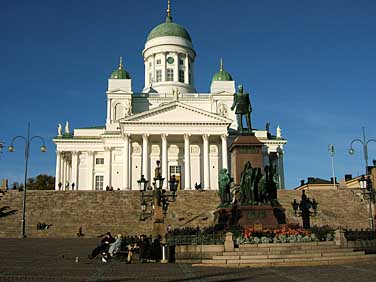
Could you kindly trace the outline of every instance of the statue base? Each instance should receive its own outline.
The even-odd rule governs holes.
[[[253,168],[260,168],[263,173],[264,169],[264,165],[262,149],[263,143],[260,142],[255,136],[247,134],[236,136],[234,141],[231,145],[229,149],[231,156],[231,171],[235,186],[240,184],[240,176],[246,162],[250,161]]]
[[[260,229],[267,228],[275,229],[280,228],[286,224],[284,213],[285,210],[281,207],[273,207],[270,205],[251,205],[247,206],[243,206],[230,208],[220,208],[215,211],[215,215],[217,223],[216,226],[220,229],[224,229],[231,226],[239,226],[242,228],[247,228],[252,227],[256,229]]]

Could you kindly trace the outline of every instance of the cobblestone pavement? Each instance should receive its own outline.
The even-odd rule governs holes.
[[[0,239],[0,281],[14,282],[25,281],[39,282],[50,281],[91,281],[115,282],[128,281],[193,281],[197,282],[210,281],[258,281],[262,282],[279,281],[297,281],[301,282],[310,281],[314,282],[323,281],[339,282],[366,281],[376,281],[376,262],[359,264],[307,267],[252,268],[229,268],[193,267],[188,264],[141,264],[137,262],[129,264],[119,261],[111,261],[105,264],[98,260],[88,260],[87,256],[96,245],[98,240],[88,239]],[[80,257],[78,263],[74,262],[76,256]]]

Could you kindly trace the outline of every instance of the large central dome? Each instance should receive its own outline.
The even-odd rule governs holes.
[[[167,17],[165,22],[158,25],[150,32],[147,38],[147,42],[148,41],[154,38],[168,36],[173,36],[180,37],[186,39],[191,42],[192,42],[191,38],[187,30],[182,26],[178,24],[172,22],[171,17]]]

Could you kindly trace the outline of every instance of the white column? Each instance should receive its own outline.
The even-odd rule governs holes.
[[[59,184],[61,181],[61,152],[57,150],[56,153],[56,163],[55,180],[55,190],[59,190]]]
[[[111,121],[111,100],[109,99],[107,99],[107,113],[106,124],[109,124]]]
[[[283,155],[283,150],[279,147],[277,150],[278,161],[278,165],[279,183],[279,189],[285,189],[284,176],[284,172]]]
[[[209,168],[209,135],[205,134],[202,136],[203,140],[203,144],[204,150],[203,154],[204,164],[204,189],[210,189],[210,185]]]
[[[168,159],[167,140],[167,134],[161,134],[162,144],[162,160],[161,158],[162,177],[166,179],[165,180],[163,184],[163,189],[165,189],[167,188],[168,180]]]
[[[62,183],[61,190],[64,190],[65,185],[64,187],[65,182],[64,177],[65,177],[64,174],[64,152],[61,152],[60,163],[60,182]]]
[[[189,79],[189,56],[190,55],[186,54],[185,59],[184,66],[185,64],[184,77],[184,83],[189,84],[190,84]]]
[[[78,152],[76,151],[72,151],[72,171],[71,176],[72,174],[72,180],[71,182],[75,184],[75,190],[78,190]]]
[[[156,60],[155,56],[156,57],[154,53],[153,56],[153,61],[152,70],[153,84],[156,82]]]
[[[112,183],[111,174],[112,176],[111,170],[112,172],[111,152],[112,148],[110,147],[105,147],[104,150],[105,150],[104,157],[104,166],[105,170],[104,179],[104,187],[108,186],[107,185],[111,187]]]
[[[149,180],[149,183],[151,183],[149,178],[148,171],[148,134],[143,134],[142,137],[143,141],[142,154],[142,173],[147,180]]]
[[[190,180],[191,180],[190,173],[190,142],[189,137],[190,139],[190,134],[184,134],[184,157],[185,177],[184,175],[185,183],[185,189],[191,189],[191,185]]]
[[[123,188],[126,189],[130,189],[129,182],[129,151],[130,153],[129,146],[129,140],[130,135],[128,134],[124,134],[124,138],[123,155]]]
[[[150,81],[148,84],[149,74],[149,70],[148,61],[146,58],[144,61],[145,72],[144,81],[145,88],[149,86],[147,85],[150,85]]]
[[[175,63],[174,68],[174,82],[178,82],[179,80],[179,58],[178,53],[175,53],[174,59]]]
[[[64,173],[63,171],[64,177],[64,181],[63,185],[65,191],[66,188],[67,181],[68,182],[69,182],[68,173],[68,161],[66,156],[64,156],[64,168],[63,166]]]
[[[223,134],[221,135],[222,147],[222,168],[228,169],[228,160],[227,143],[227,134]]]
[[[87,154],[88,169],[87,174],[87,185],[88,190],[95,190],[95,188],[93,185],[93,172],[94,156],[94,152],[92,151],[88,151]]]
[[[162,54],[161,64],[162,66],[162,81],[166,81],[166,54],[164,51]]]

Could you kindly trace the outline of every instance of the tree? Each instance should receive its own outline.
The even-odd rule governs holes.
[[[29,178],[27,182],[27,189],[34,190],[54,190],[55,188],[55,177],[43,174],[41,174],[33,178]]]

